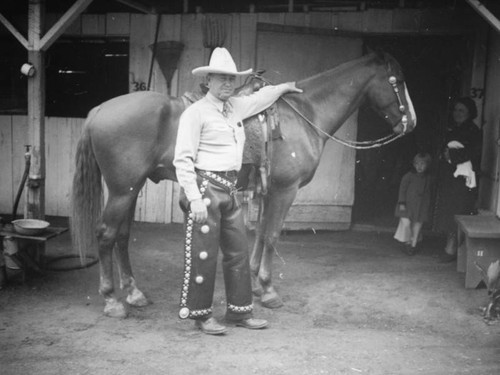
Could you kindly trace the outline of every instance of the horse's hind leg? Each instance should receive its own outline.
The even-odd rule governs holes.
[[[135,201],[135,197],[126,195],[118,197],[113,195],[111,191],[102,217],[102,221],[98,226],[97,230],[98,246],[100,265],[100,282],[99,293],[103,296],[105,303],[104,314],[111,317],[123,318],[127,316],[127,310],[125,305],[116,297],[115,293],[113,275],[113,250],[117,241],[120,228],[128,220],[127,215],[130,211],[130,207]]]
[[[130,230],[134,214],[137,197],[136,197],[130,207],[127,216],[127,220],[121,224],[118,234],[115,250],[119,266],[120,280],[120,286],[127,291],[127,296],[126,300],[128,304],[138,307],[145,306],[150,303],[149,302],[143,293],[137,287],[135,278],[133,274],[128,251],[130,234]]]

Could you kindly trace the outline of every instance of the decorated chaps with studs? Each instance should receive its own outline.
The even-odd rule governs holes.
[[[237,197],[235,185],[237,177],[237,171],[223,172],[214,172],[197,170],[197,181],[204,201],[207,206],[208,216],[206,223],[202,224],[195,223],[190,214],[189,204],[182,190],[180,204],[185,214],[184,273],[180,305],[179,318],[203,319],[211,317],[218,255],[219,246],[223,256],[222,260],[227,306],[226,319],[238,320],[250,317],[253,309],[248,247],[247,242],[246,230],[243,219],[242,209]]]

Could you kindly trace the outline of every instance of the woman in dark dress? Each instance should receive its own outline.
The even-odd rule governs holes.
[[[457,99],[454,103],[450,123],[446,130],[439,165],[437,184],[436,204],[434,222],[434,231],[447,234],[447,240],[445,252],[440,258],[440,262],[450,262],[456,259],[457,248],[456,237],[457,224],[454,219],[454,215],[476,215],[477,187],[476,183],[480,168],[482,141],[482,133],[478,126],[473,122],[477,115],[477,107],[471,98],[465,97]]]

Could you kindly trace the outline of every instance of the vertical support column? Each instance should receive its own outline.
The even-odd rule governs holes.
[[[476,28],[473,52],[472,70],[471,74],[470,91],[470,95],[476,103],[478,114],[476,121],[478,126],[483,127],[483,109],[485,85],[485,80],[487,60],[488,40],[488,36],[489,28],[485,25],[481,25]]]
[[[488,52],[488,40],[489,26],[484,23],[480,23],[476,28],[472,53],[470,84],[468,95],[474,100],[478,111],[475,123],[482,129],[485,124],[483,113],[484,107],[486,82],[485,81],[487,65]],[[486,208],[489,204],[490,194],[486,189],[492,182],[487,173],[482,174],[478,174],[479,195],[478,200],[478,204],[480,208]],[[485,153],[489,151],[487,144],[488,140],[483,138],[483,146],[482,165],[488,160],[488,155]]]
[[[44,54],[40,49],[40,42],[44,17],[45,4],[45,0],[30,0],[28,12],[28,41],[29,49],[28,54],[29,62],[35,67],[35,74],[28,78],[28,116],[29,138],[32,148],[31,165],[27,187],[27,193],[25,211],[25,218],[32,218],[43,219],[45,215],[45,81]]]

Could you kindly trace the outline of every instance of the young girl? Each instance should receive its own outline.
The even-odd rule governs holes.
[[[430,155],[426,153],[418,153],[413,160],[413,169],[404,175],[400,184],[398,201],[395,212],[395,216],[400,218],[398,227],[394,236],[395,239],[401,242],[405,245],[404,252],[410,255],[414,255],[417,250],[417,243],[421,238],[420,234],[423,223],[429,219],[430,215],[430,209],[432,185],[431,177],[428,172],[431,161]]]

